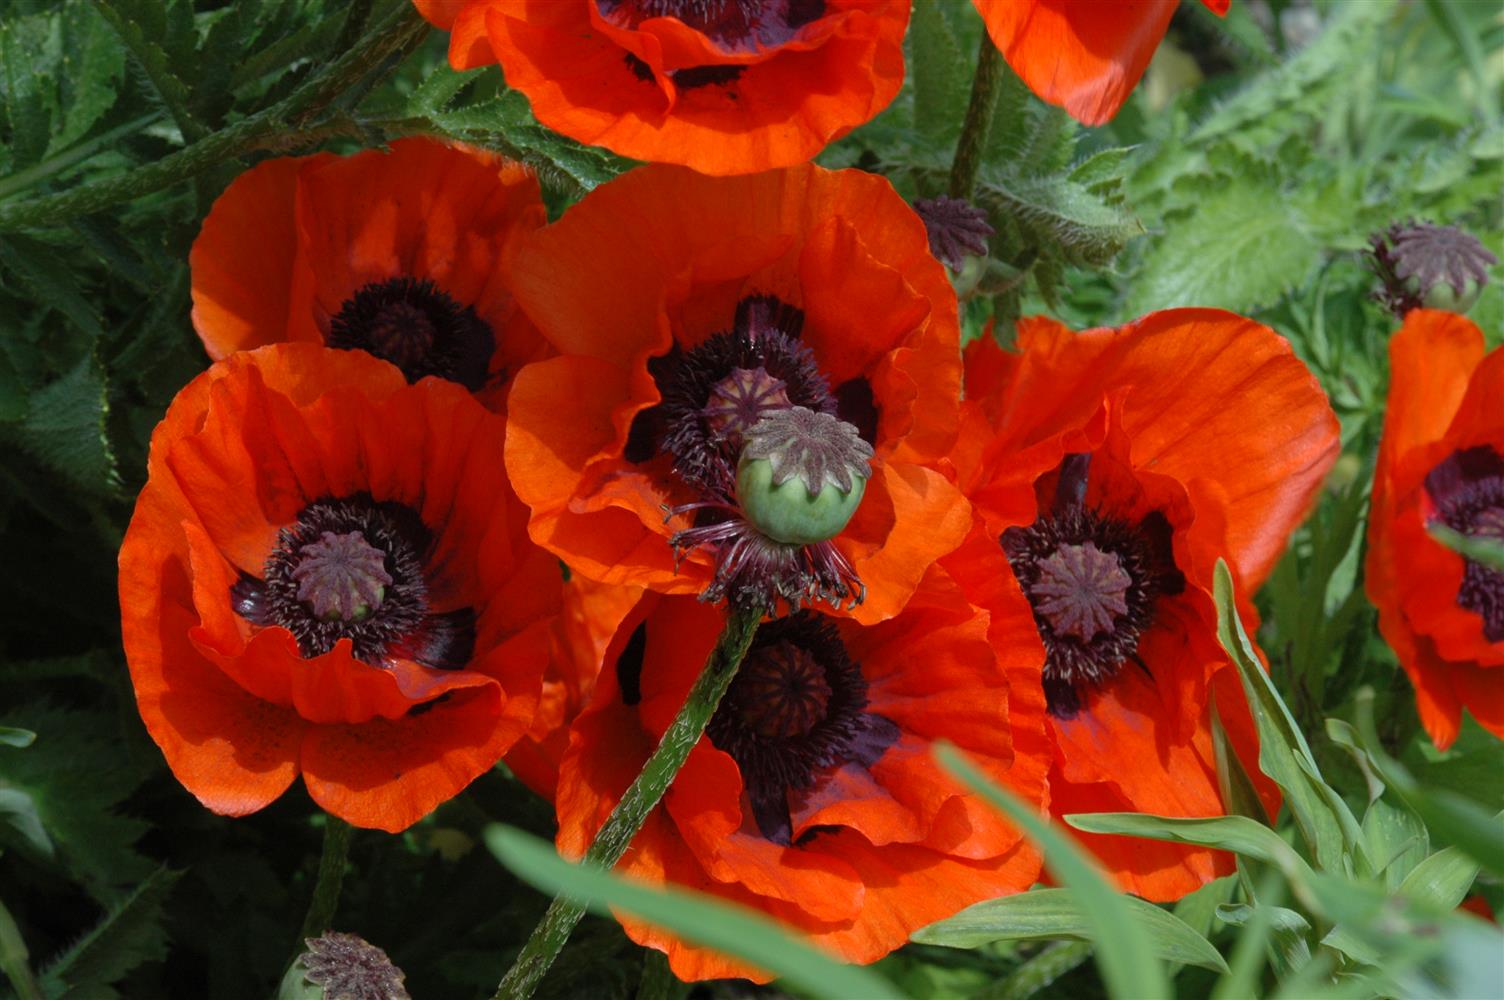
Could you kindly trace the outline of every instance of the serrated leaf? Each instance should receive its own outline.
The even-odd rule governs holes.
[[[1128,310],[1132,314],[1182,306],[1219,307],[1244,313],[1277,300],[1287,289],[1302,284],[1320,259],[1321,243],[1306,227],[1306,220],[1293,210],[1287,198],[1276,187],[1232,180],[1200,202],[1190,215],[1167,224],[1165,235],[1148,252],[1130,291]]]
[[[86,357],[69,373],[33,393],[18,439],[21,446],[80,489],[93,494],[109,494],[117,491],[119,483],[113,450],[108,436],[107,423],[109,404],[104,374],[94,357]]]
[[[428,115],[442,110],[458,92],[482,74],[483,70],[456,71],[445,64],[441,64],[428,73],[407,100],[407,110],[409,114]]]
[[[51,15],[39,15],[0,19],[0,85],[11,134],[7,143],[11,170],[29,166],[41,159],[48,146],[54,116],[58,113],[56,98],[55,68],[57,43],[54,32],[55,22]]]
[[[975,904],[952,917],[919,929],[912,936],[912,941],[954,948],[974,948],[1002,940],[1041,940],[1058,939],[1091,940],[1091,926],[1071,892],[1064,889],[1040,889]],[[1220,972],[1228,971],[1224,959],[1207,940],[1171,913],[1133,896],[1124,897],[1132,919],[1142,927],[1157,956],[1164,961],[1194,965]]]
[[[122,752],[122,740],[115,717],[101,713],[59,709],[36,702],[7,711],[0,724],[22,726],[39,734],[35,743],[23,752],[5,753],[3,785],[29,798],[39,822],[55,848],[56,864],[102,903],[115,903],[122,895],[121,888],[147,876],[154,867],[132,849],[135,842],[149,827],[144,821],[116,813],[113,808],[137,787],[145,773]]]
[[[190,12],[181,3],[142,3],[137,0],[94,0],[97,8],[122,40],[150,86],[173,119],[186,142],[205,135],[205,130],[190,111],[190,88],[178,74],[185,68],[190,72],[197,66],[194,50],[195,35]]]
[[[628,161],[600,149],[583,146],[535,123],[525,97],[511,90],[499,98],[429,115],[428,119],[439,132],[449,138],[496,151],[533,167],[545,183],[565,186],[582,193],[614,177],[629,165]]]
[[[1062,176],[1020,177],[988,170],[979,188],[979,199],[992,216],[1006,216],[1017,222],[1043,255],[1077,265],[1101,265],[1110,261],[1130,239],[1142,233],[1142,227],[1130,213],[1106,201],[1083,186]],[[994,217],[995,228],[1005,223]]]
[[[1303,838],[1323,870],[1343,872],[1351,856],[1361,869],[1368,871],[1361,830],[1340,796],[1323,780],[1306,739],[1265,672],[1238,615],[1231,575],[1224,560],[1218,560],[1214,577],[1214,598],[1218,614],[1218,640],[1236,667],[1260,738],[1259,768],[1279,785]]]
[[[167,937],[163,922],[163,905],[182,873],[160,867],[119,903],[111,908],[103,919],[45,970],[42,977],[44,989],[54,994],[81,989],[101,991],[118,981],[141,963],[165,958]],[[116,995],[112,990],[94,995]]]
[[[918,3],[913,9],[908,37],[913,50],[911,76],[914,93],[914,125],[927,140],[947,146],[953,144],[960,130],[969,100],[971,61],[965,55],[947,20],[940,0]]]
[[[64,6],[61,16],[64,54],[62,64],[64,71],[62,78],[68,93],[62,104],[63,115],[60,129],[51,139],[49,149],[54,152],[64,148],[81,138],[114,107],[125,64],[125,55],[116,37],[97,11],[80,1]]]
[[[50,246],[37,240],[17,234],[8,234],[0,240],[0,265],[13,274],[34,293],[35,301],[56,310],[73,323],[78,329],[91,337],[98,337],[104,332],[96,309],[79,287],[75,271],[63,257]]]

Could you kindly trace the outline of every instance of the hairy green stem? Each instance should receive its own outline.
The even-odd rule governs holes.
[[[0,901],[0,969],[10,981],[20,1000],[42,1000],[43,995],[29,964],[29,953],[18,927],[7,908]]]
[[[259,148],[289,148],[321,134],[325,126],[314,121],[334,98],[391,58],[400,57],[413,50],[427,34],[429,26],[410,5],[403,5],[357,44],[278,104],[218,131],[165,158],[127,172],[57,194],[0,206],[0,232],[58,224],[78,215],[91,214],[116,203],[132,200],[194,177],[221,162]]]
[[[949,180],[948,193],[951,198],[969,199],[973,193],[998,97],[1003,65],[1001,55],[986,32],[982,32],[970,99],[957,145]]]
[[[703,733],[750,646],[762,616],[762,610],[732,610],[718,640],[683,705],[640,772],[597,833],[581,863],[608,870],[619,860],[653,808],[658,804]],[[561,896],[555,898],[494,993],[493,1000],[520,1000],[531,996],[586,909]]]
[[[154,112],[139,117],[107,131],[90,140],[76,144],[11,175],[0,178],[0,201],[54,176],[83,161],[115,145],[119,140],[142,130],[161,119],[160,113]]]
[[[305,939],[320,936],[330,928],[337,907],[348,858],[353,829],[349,823],[331,814],[326,816],[322,851],[312,898],[294,952],[301,953]]]

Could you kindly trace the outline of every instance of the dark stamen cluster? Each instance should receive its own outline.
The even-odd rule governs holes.
[[[792,39],[800,28],[825,14],[825,0],[597,0],[600,11],[618,24],[633,28],[649,18],[673,17],[728,49],[778,46]],[[696,67],[682,72],[722,67]]]
[[[1491,447],[1480,446],[1453,453],[1428,474],[1425,486],[1436,506],[1439,519],[1454,530],[1465,535],[1504,541],[1504,458]],[[1504,641],[1504,573],[1475,560],[1465,558],[1463,580],[1457,596],[1457,605],[1482,617],[1484,636],[1491,642]]]
[[[462,306],[429,280],[404,276],[365,285],[343,304],[331,321],[325,341],[329,347],[364,350],[399,367],[410,383],[430,375],[444,378],[476,391],[485,385],[495,344],[494,333],[471,306]]]
[[[285,627],[297,640],[301,654],[309,658],[329,652],[341,638],[349,638],[356,658],[377,666],[392,657],[409,658],[432,668],[449,669],[465,665],[474,649],[474,615],[470,608],[430,615],[424,565],[431,536],[415,511],[400,502],[376,502],[368,493],[342,498],[323,498],[304,507],[294,523],[282,529],[260,579],[245,574],[230,588],[234,610],[255,625]]]
[[[1071,455],[1064,464],[1055,509],[1029,526],[1008,528],[999,539],[1024,593],[1029,600],[1046,653],[1044,681],[1048,710],[1058,718],[1070,718],[1079,712],[1084,689],[1103,685],[1128,661],[1138,662],[1138,642],[1151,623],[1157,598],[1182,592],[1185,579],[1174,567],[1168,520],[1156,510],[1135,525],[1102,514],[1084,505],[1087,463]]]
[[[889,719],[867,712],[867,685],[858,665],[852,662],[836,629],[829,621],[804,612],[763,625],[707,730],[714,745],[733,757],[739,768],[758,828],[767,838],[781,844],[792,843],[792,825],[788,795],[811,787],[826,770],[851,762],[869,768],[898,737],[898,729]]]
[[[650,362],[650,369],[663,396],[662,402],[637,420],[660,428],[658,447],[675,455],[674,472],[690,485],[726,496],[733,490],[741,434],[750,429],[747,419],[792,405],[834,414],[835,400],[808,347],[798,339],[803,325],[803,312],[767,295],[743,299],[738,305],[732,330],[714,335],[690,351],[677,351]],[[762,402],[758,410],[741,412],[733,424],[724,419],[727,387],[738,371],[752,373],[747,392]],[[780,384],[775,393],[769,388],[774,380]]]

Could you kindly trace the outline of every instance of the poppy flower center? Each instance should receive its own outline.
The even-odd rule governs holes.
[[[1455,452],[1437,466],[1426,476],[1425,487],[1436,507],[1436,518],[1460,534],[1504,541],[1504,458],[1492,447],[1480,446]],[[1463,580],[1457,596],[1457,605],[1480,616],[1485,637],[1491,642],[1504,641],[1504,573],[1478,561],[1464,558]]]
[[[462,306],[428,279],[403,276],[366,284],[347,300],[331,320],[325,343],[334,348],[364,350],[397,366],[411,383],[428,376],[439,376],[475,391],[484,386],[495,345],[494,332],[471,306]]]
[[[352,622],[364,619],[380,606],[393,579],[385,569],[386,553],[368,543],[359,530],[341,534],[324,531],[319,540],[303,546],[290,575],[298,582],[297,598],[311,607],[314,614],[323,620]]]
[[[431,543],[430,534],[415,511],[402,503],[376,501],[367,493],[341,498],[321,498],[302,509],[293,524],[283,528],[259,578],[244,573],[229,590],[235,612],[254,625],[283,627],[292,634],[305,658],[328,654],[342,638],[350,640],[356,658],[377,666],[390,658],[407,658],[440,670],[465,665],[474,645],[474,613],[468,608],[432,614],[423,562]]]
[[[1072,718],[1080,711],[1084,690],[1106,684],[1128,660],[1147,668],[1138,657],[1139,640],[1152,623],[1157,599],[1182,591],[1184,578],[1174,567],[1168,520],[1160,512],[1152,512],[1135,525],[1100,513],[1084,504],[1090,455],[1069,455],[1062,464],[1054,507],[1030,526],[1007,528],[999,541],[1031,606],[1046,653],[1043,680],[1049,712],[1059,718]]]
[[[660,17],[673,17],[728,49],[766,47],[786,43],[804,25],[825,15],[825,0],[596,0],[602,15],[620,26],[634,29],[645,20]]]
[[[869,768],[898,737],[898,729],[890,720],[867,711],[867,683],[830,622],[803,612],[764,624],[707,729],[713,744],[736,760],[757,826],[766,838],[786,845],[793,841],[788,793],[810,788],[826,773],[847,763]]]
[[[712,602],[724,598],[744,607],[772,608],[778,600],[795,607],[815,597],[836,604],[865,595],[851,563],[829,541],[844,528],[860,501],[873,453],[870,440],[839,414],[848,401],[876,427],[877,415],[870,388],[860,376],[845,384],[840,395],[832,392],[809,347],[801,341],[804,313],[772,296],[751,296],[737,303],[733,326],[686,350],[676,344],[668,354],[647,363],[662,402],[636,415],[624,453],[629,461],[643,463],[661,454],[672,455],[674,476],[700,494],[698,500],[670,509],[670,515],[695,512],[696,525],[671,537],[676,552],[705,545],[715,548],[716,576],[701,597]],[[802,483],[788,482],[797,473]]]

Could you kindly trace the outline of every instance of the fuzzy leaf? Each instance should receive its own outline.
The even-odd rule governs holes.
[[[914,94],[914,122],[917,129],[927,140],[948,146],[954,143],[968,104],[970,84],[970,64],[948,22],[941,2],[918,3],[913,10],[909,34],[913,57],[910,64]]]
[[[94,358],[86,356],[72,371],[37,391],[31,397],[28,415],[21,424],[19,443],[41,461],[87,493],[112,494],[119,484],[114,455],[107,429],[109,402],[103,371]]]
[[[1285,290],[1304,281],[1316,265],[1321,245],[1279,189],[1269,185],[1233,181],[1201,201],[1190,216],[1168,224],[1166,233],[1148,253],[1130,292],[1128,311],[1133,314],[1181,306],[1220,307],[1244,313],[1277,300]]]
[[[110,986],[143,962],[158,960],[166,956],[167,937],[163,922],[163,905],[182,873],[160,867],[109,911],[97,925],[55,960],[43,973],[43,987],[51,995],[78,995],[77,991],[86,991],[90,996],[111,997],[118,995]]]

